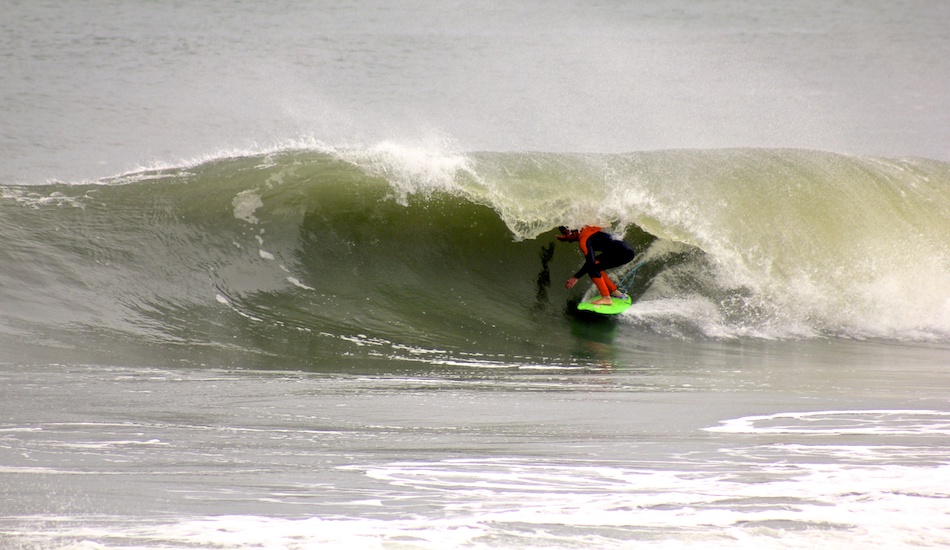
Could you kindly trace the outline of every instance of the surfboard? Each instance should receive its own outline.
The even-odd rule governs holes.
[[[592,300],[578,304],[577,311],[586,311],[606,315],[616,315],[628,309],[632,304],[632,299],[629,295],[622,299],[616,298],[612,298],[612,305],[595,305],[590,302],[599,300],[601,296],[595,296]]]

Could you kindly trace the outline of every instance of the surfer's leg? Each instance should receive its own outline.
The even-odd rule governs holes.
[[[618,290],[617,286],[609,277],[605,271],[601,271],[601,276],[604,281],[609,294],[611,295]]]
[[[602,278],[605,282],[606,287],[611,297],[621,299],[625,298],[625,293],[619,289],[619,288],[609,277],[605,271],[601,273]]]
[[[612,296],[618,298],[624,298],[624,293],[618,290],[617,286],[607,275],[605,270],[619,267],[628,263],[633,259],[634,255],[633,251],[622,250],[617,252],[611,251],[606,252],[597,257],[597,266],[602,270],[600,276],[606,282],[602,289],[599,284],[598,287],[601,291],[602,296]],[[606,288],[607,294],[603,293]]]
[[[604,271],[622,266],[633,260],[634,255],[631,251],[623,250],[618,251],[607,251],[603,253],[596,258],[596,266],[602,271]]]
[[[603,298],[609,297],[622,299],[626,296],[610,278],[605,271],[602,271],[599,278],[595,279],[591,278],[597,286]]]
[[[610,295],[611,292],[608,287],[608,283],[609,281],[603,272],[597,277],[590,277],[600,292],[601,298],[598,300],[590,302],[596,305],[608,305],[613,304]]]

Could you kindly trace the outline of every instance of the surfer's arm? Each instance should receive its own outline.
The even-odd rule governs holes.
[[[589,246],[587,254],[585,256],[585,263],[578,272],[574,275],[573,279],[578,279],[586,275],[593,275],[591,276],[599,275],[599,270],[597,267],[597,262],[595,256],[594,248]]]

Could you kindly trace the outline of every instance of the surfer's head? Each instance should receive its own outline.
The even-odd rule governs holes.
[[[561,234],[556,237],[559,240],[563,242],[576,242],[579,238],[579,231],[570,229],[564,226],[559,226],[558,229]]]

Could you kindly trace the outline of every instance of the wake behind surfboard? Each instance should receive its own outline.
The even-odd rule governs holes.
[[[577,311],[590,312],[605,315],[615,315],[621,313],[627,309],[632,305],[632,298],[628,295],[624,298],[612,298],[612,305],[595,305],[590,302],[598,300],[602,297],[598,295],[591,300],[577,305]]]

